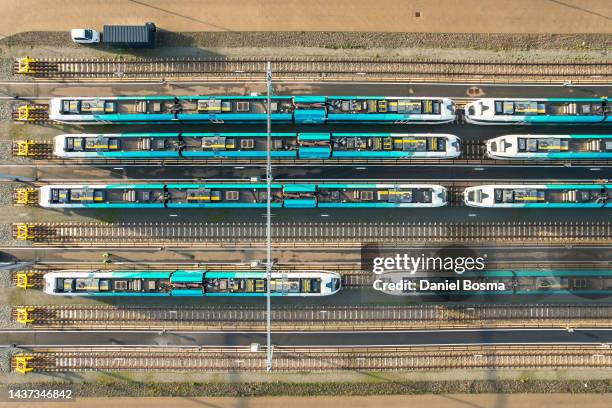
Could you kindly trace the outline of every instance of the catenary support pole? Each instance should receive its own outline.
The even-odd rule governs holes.
[[[267,345],[266,349],[267,355],[267,363],[266,368],[268,372],[272,370],[272,357],[273,353],[271,341],[271,282],[272,260],[272,256],[271,217],[271,187],[272,177],[271,154],[271,106],[272,80],[271,63],[267,62],[266,80],[267,84],[267,134],[266,179],[267,190],[266,221],[266,245],[267,249],[266,270],[266,283],[267,288],[266,305],[266,326],[267,336],[266,334]]]

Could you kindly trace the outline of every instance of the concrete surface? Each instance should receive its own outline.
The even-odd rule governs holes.
[[[57,1],[51,0],[23,1],[1,0],[0,5],[3,11],[0,17],[1,34],[5,36],[25,31],[66,30],[80,26],[101,29],[104,24],[139,24],[153,20],[161,29],[173,31],[361,31],[396,32],[561,33],[612,33],[612,14],[609,2],[597,0],[509,0],[497,1],[465,0],[461,1],[449,0],[338,0],[331,2],[324,0],[301,1],[297,0],[210,0],[204,3],[197,0],[185,0],[178,2],[166,2],[146,0],[92,0],[85,3],[74,0]]]
[[[608,408],[612,394],[591,394],[587,395],[565,394],[481,394],[477,395],[461,394],[444,394],[442,395],[408,395],[386,396],[352,397],[268,397],[246,398],[209,398],[205,397],[165,398],[84,398],[72,403],[66,403],[66,407],[81,408],[106,408],[109,403],[134,408],[182,407],[247,408],[281,408],[289,406],[296,408],[308,408],[314,405],[320,408],[352,407],[357,408],[375,407],[398,408],[412,407],[457,408],[461,407],[484,408],[496,407],[503,408],[519,407],[524,408],[571,408],[581,406],[592,408]],[[57,403],[50,403],[19,403],[20,408],[34,408],[51,406],[56,407]],[[14,407],[13,403],[0,403],[0,407]]]
[[[476,329],[369,331],[326,331],[322,332],[284,331],[275,331],[272,335],[272,343],[277,347],[381,347],[485,345],[540,345],[544,344],[557,345],[570,345],[585,344],[596,345],[612,342],[612,329],[602,328],[577,328],[570,332],[566,329],[553,328],[547,329],[517,329]],[[253,343],[266,344],[266,332],[236,331],[178,331],[170,330],[163,332],[156,330],[58,330],[0,329],[0,348],[10,347],[15,344],[24,349],[39,347],[175,347],[246,347]]]

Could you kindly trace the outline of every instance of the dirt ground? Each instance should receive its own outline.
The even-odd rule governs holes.
[[[514,33],[612,33],[612,2],[603,0],[498,0],[494,1],[472,0],[337,0],[333,2],[326,0],[235,0],[231,1],[223,0],[165,2],[148,0],[91,0],[85,3],[75,0],[22,0],[0,0],[0,35],[6,36],[25,31],[60,31],[83,26],[99,29],[105,24],[139,24],[152,20],[161,28],[171,31],[360,31],[383,32]]]
[[[89,398],[67,403],[19,403],[20,408],[56,407],[61,406],[77,408],[105,408],[110,404],[121,407],[140,408],[190,407],[231,408],[283,408],[289,406],[293,408],[308,408],[314,406],[321,408],[339,408],[348,407],[355,408],[378,407],[394,408],[417,407],[448,408],[511,408],[515,407],[526,408],[572,408],[580,406],[587,408],[609,408],[612,395],[608,394],[587,394],[583,395],[559,394],[481,394],[474,395],[452,394],[450,395],[413,395],[370,397],[272,397],[250,398]],[[14,407],[15,403],[0,403],[0,407]]]

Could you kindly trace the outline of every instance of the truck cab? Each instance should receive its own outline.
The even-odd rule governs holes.
[[[81,44],[92,44],[100,42],[100,34],[98,31],[88,28],[81,28],[77,29],[71,29],[71,37],[73,42]]]

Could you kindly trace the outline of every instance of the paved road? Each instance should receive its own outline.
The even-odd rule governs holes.
[[[74,0],[57,1],[43,0],[18,2],[3,0],[1,4],[3,11],[0,21],[3,36],[23,31],[66,30],[79,26],[101,29],[103,24],[141,24],[146,21],[155,21],[163,30],[178,31],[317,31],[454,32],[561,33],[610,32],[610,10],[607,3],[596,0],[541,1],[521,0],[486,2],[478,0],[466,0],[459,2],[452,0],[406,1],[380,0],[374,3],[366,0],[337,0],[333,2],[322,0],[301,1],[297,0],[276,1],[272,0],[207,0],[204,7],[199,0],[183,0],[179,2],[159,2],[147,0],[90,0],[84,8],[82,2]]]
[[[588,246],[577,249],[561,246],[471,246],[467,247],[454,245],[440,246],[433,243],[424,247],[415,246],[411,247],[399,245],[379,248],[381,256],[393,256],[397,253],[405,253],[416,256],[423,254],[427,256],[471,256],[486,256],[488,262],[609,262],[612,258],[612,246]],[[264,259],[265,249],[242,248],[238,247],[229,251],[222,248],[174,248],[170,244],[164,248],[147,248],[129,249],[112,248],[115,264],[128,263],[222,263],[226,262],[241,263]],[[0,247],[0,262],[22,261],[59,262],[78,264],[89,263],[101,263],[103,253],[108,251],[110,247],[100,246],[89,248],[68,248],[42,247]],[[321,262],[320,249],[304,249],[274,249],[273,257],[279,262]],[[325,262],[362,262],[362,249],[325,248]],[[367,247],[372,251],[376,251],[377,247]]]
[[[374,396],[334,396],[298,397],[294,396],[252,397],[158,397],[153,398],[145,397],[134,398],[122,397],[113,397],[112,402],[118,406],[128,406],[132,408],[166,408],[170,406],[179,406],[183,408],[199,408],[203,407],[230,408],[244,407],[253,408],[310,408],[314,406],[318,408],[359,407],[377,407],[394,408],[417,407],[454,408],[464,407],[481,408],[487,407],[560,408],[586,407],[591,408],[610,408],[610,394],[548,394],[449,394]],[[107,408],[110,400],[106,397],[84,398],[79,396],[77,400],[70,403],[69,408]],[[25,408],[45,408],[45,403],[28,404],[22,402],[21,406]],[[370,372],[348,372],[361,379],[370,377]],[[312,373],[312,379],[320,380],[321,373]],[[8,403],[4,405],[0,404],[1,408],[12,408],[15,404]],[[279,379],[286,380],[287,373],[279,373]],[[435,371],[430,378],[439,378],[439,374]],[[151,372],[147,372],[147,378],[155,378]],[[190,372],[189,377],[195,381],[194,374]],[[414,378],[420,378],[421,373],[417,372]],[[245,374],[240,373],[240,378],[245,380]],[[338,379],[340,374],[334,373],[334,378]],[[159,379],[167,373],[160,373]],[[480,369],[473,375],[478,376]],[[391,377],[387,374],[383,379]],[[82,376],[88,373],[78,373]],[[462,379],[465,374],[461,371]]]
[[[320,209],[273,209],[273,223],[328,222],[358,222],[362,223],[381,222],[466,222],[470,221],[487,222],[554,222],[561,221],[584,222],[610,222],[612,218],[612,208],[588,209],[501,209],[466,207],[453,207],[413,209],[408,208],[388,209],[342,209],[338,208]],[[265,209],[146,209],[45,209],[37,207],[11,207],[4,207],[0,213],[0,224],[28,222],[170,222],[178,223],[205,222],[213,223],[226,222],[265,222]]]
[[[418,331],[377,331],[359,332],[355,331],[337,332],[275,332],[272,337],[273,344],[280,347],[300,347],[304,346],[325,347],[378,346],[460,345],[475,344],[599,344],[612,342],[612,329],[590,329],[576,329],[571,333],[567,330],[553,329],[430,330]],[[7,347],[14,343],[25,348],[36,346],[174,346],[182,347],[201,346],[247,346],[254,342],[265,343],[265,332],[210,332],[170,331],[163,333],[156,331],[61,331],[1,330],[0,335],[0,347]]]
[[[175,82],[170,80],[163,85],[160,81],[144,82],[82,82],[78,83],[56,82],[9,81],[0,82],[0,96],[19,96],[25,98],[44,98],[68,96],[157,95],[161,94],[176,95],[214,95],[227,94],[248,95],[254,91],[265,95],[266,87],[263,75],[262,81],[238,82],[187,81]],[[403,96],[442,96],[460,98],[474,97],[474,93],[467,93],[475,84],[448,83],[438,84],[393,83],[383,82],[325,82],[319,83],[292,81],[274,84],[274,93],[278,95],[299,94],[342,95],[380,95]],[[610,95],[611,85],[562,86],[558,85],[522,85],[484,84],[479,86],[479,97],[595,97]]]
[[[366,164],[341,166],[335,165],[286,165],[273,167],[274,178],[277,182],[297,180],[313,182],[336,180],[357,180],[375,182],[383,180],[401,180],[405,182],[421,180],[441,185],[444,181],[463,180],[477,181],[519,179],[523,183],[549,181],[580,180],[585,182],[603,178],[612,178],[612,160],[596,164],[565,166],[561,164],[547,165],[515,165],[509,166],[473,164],[469,165],[433,164],[401,164],[376,165]],[[123,180],[125,182],[143,182],[147,180],[164,181],[200,182],[241,180],[248,181],[252,177],[264,178],[265,171],[262,165],[229,164],[224,166],[195,164],[190,164],[187,159],[184,164],[168,165],[151,164],[75,165],[0,165],[0,173],[26,180],[32,179],[46,183],[62,183],[71,182],[86,183]]]

